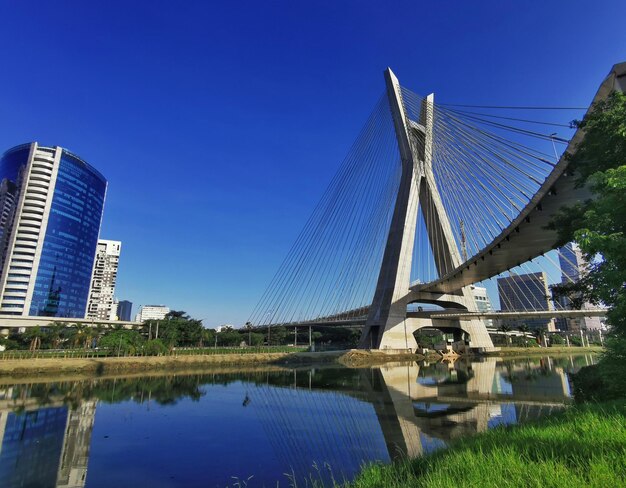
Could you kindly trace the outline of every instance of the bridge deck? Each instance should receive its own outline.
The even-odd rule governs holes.
[[[584,132],[578,129],[570,142],[565,153],[541,187],[515,220],[481,252],[435,282],[413,285],[412,290],[446,293],[454,292],[465,286],[480,282],[545,253],[555,248],[557,244],[557,233],[545,228],[560,208],[588,198],[590,194],[586,188],[575,188],[573,176],[566,171],[568,161],[565,155],[573,152],[583,137]],[[626,62],[614,66],[610,75],[604,80],[594,98],[592,104],[604,98],[614,89],[624,89],[626,73]]]

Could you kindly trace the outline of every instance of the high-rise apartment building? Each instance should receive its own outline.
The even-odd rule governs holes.
[[[117,314],[117,303],[114,303],[114,294],[117,277],[121,247],[121,241],[104,240],[100,239],[98,243],[93,272],[89,301],[86,318],[105,320],[116,320]]]
[[[135,321],[142,323],[148,320],[159,320],[164,318],[170,312],[170,308],[162,305],[143,305],[140,310],[136,316]]]
[[[96,170],[79,157],[60,147],[43,147],[34,142],[11,148],[0,157],[0,315],[85,318],[94,262],[107,185],[106,179]]]
[[[551,301],[546,272],[541,272],[531,273],[498,278],[497,283],[501,309],[504,312],[516,312],[551,310],[553,309]],[[523,319],[508,320],[503,321],[514,328],[524,324],[533,329],[546,328],[550,331],[555,330],[554,319],[539,319],[525,318]]]
[[[561,269],[561,283],[570,283],[578,281],[584,272],[587,265],[578,246],[574,243],[569,243],[559,249],[559,262]],[[578,332],[582,329],[600,329],[602,324],[599,317],[579,317],[575,318],[563,318],[557,319],[557,325],[558,329]],[[567,297],[563,296],[558,298],[558,303],[562,308],[567,309],[573,308],[570,301]],[[596,308],[587,303],[585,303],[582,308]]]
[[[130,321],[131,319],[132,309],[133,303],[127,300],[122,300],[118,302],[117,313],[118,320],[123,321]]]

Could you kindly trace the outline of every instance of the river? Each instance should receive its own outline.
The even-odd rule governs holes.
[[[429,363],[405,363],[353,369],[335,365],[266,371],[260,369],[238,372],[127,376],[100,378],[44,380],[23,384],[0,377],[0,487],[24,487],[149,487],[153,488],[249,486],[310,486],[310,480],[352,479],[366,462],[389,462],[399,456],[417,456],[444,448],[450,441],[499,426],[524,422],[561,410],[572,402],[568,375],[597,360],[591,355],[568,356]]]

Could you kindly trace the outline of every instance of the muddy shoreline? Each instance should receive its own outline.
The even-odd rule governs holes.
[[[390,362],[423,360],[438,361],[443,358],[436,353],[427,357],[418,354],[402,353],[387,353],[376,351],[352,350],[320,352],[237,354],[131,357],[87,358],[45,358],[0,360],[0,384],[12,379],[40,379],[59,375],[68,376],[93,377],[133,374],[156,373],[172,374],[182,372],[210,373],[291,368],[300,366],[337,364],[349,367],[365,367],[382,365]],[[579,348],[554,347],[556,348],[507,348],[485,355],[505,358],[544,355],[598,353],[603,350],[599,347]]]

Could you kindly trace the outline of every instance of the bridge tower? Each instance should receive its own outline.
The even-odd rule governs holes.
[[[409,120],[404,104],[400,84],[389,67],[385,72],[386,88],[401,159],[401,177],[376,289],[359,346],[363,348],[396,349],[416,349],[417,345],[413,333],[421,328],[432,327],[454,332],[459,339],[463,333],[469,335],[471,347],[494,348],[484,324],[478,320],[454,321],[435,324],[427,317],[407,317],[407,305],[418,301],[442,305],[448,308],[475,311],[475,303],[470,287],[466,286],[454,293],[444,294],[422,293],[410,290],[410,277],[419,205],[422,212],[437,272],[442,276],[463,264],[436,182],[432,167],[433,139],[434,94],[429,95],[422,103],[420,121]]]

